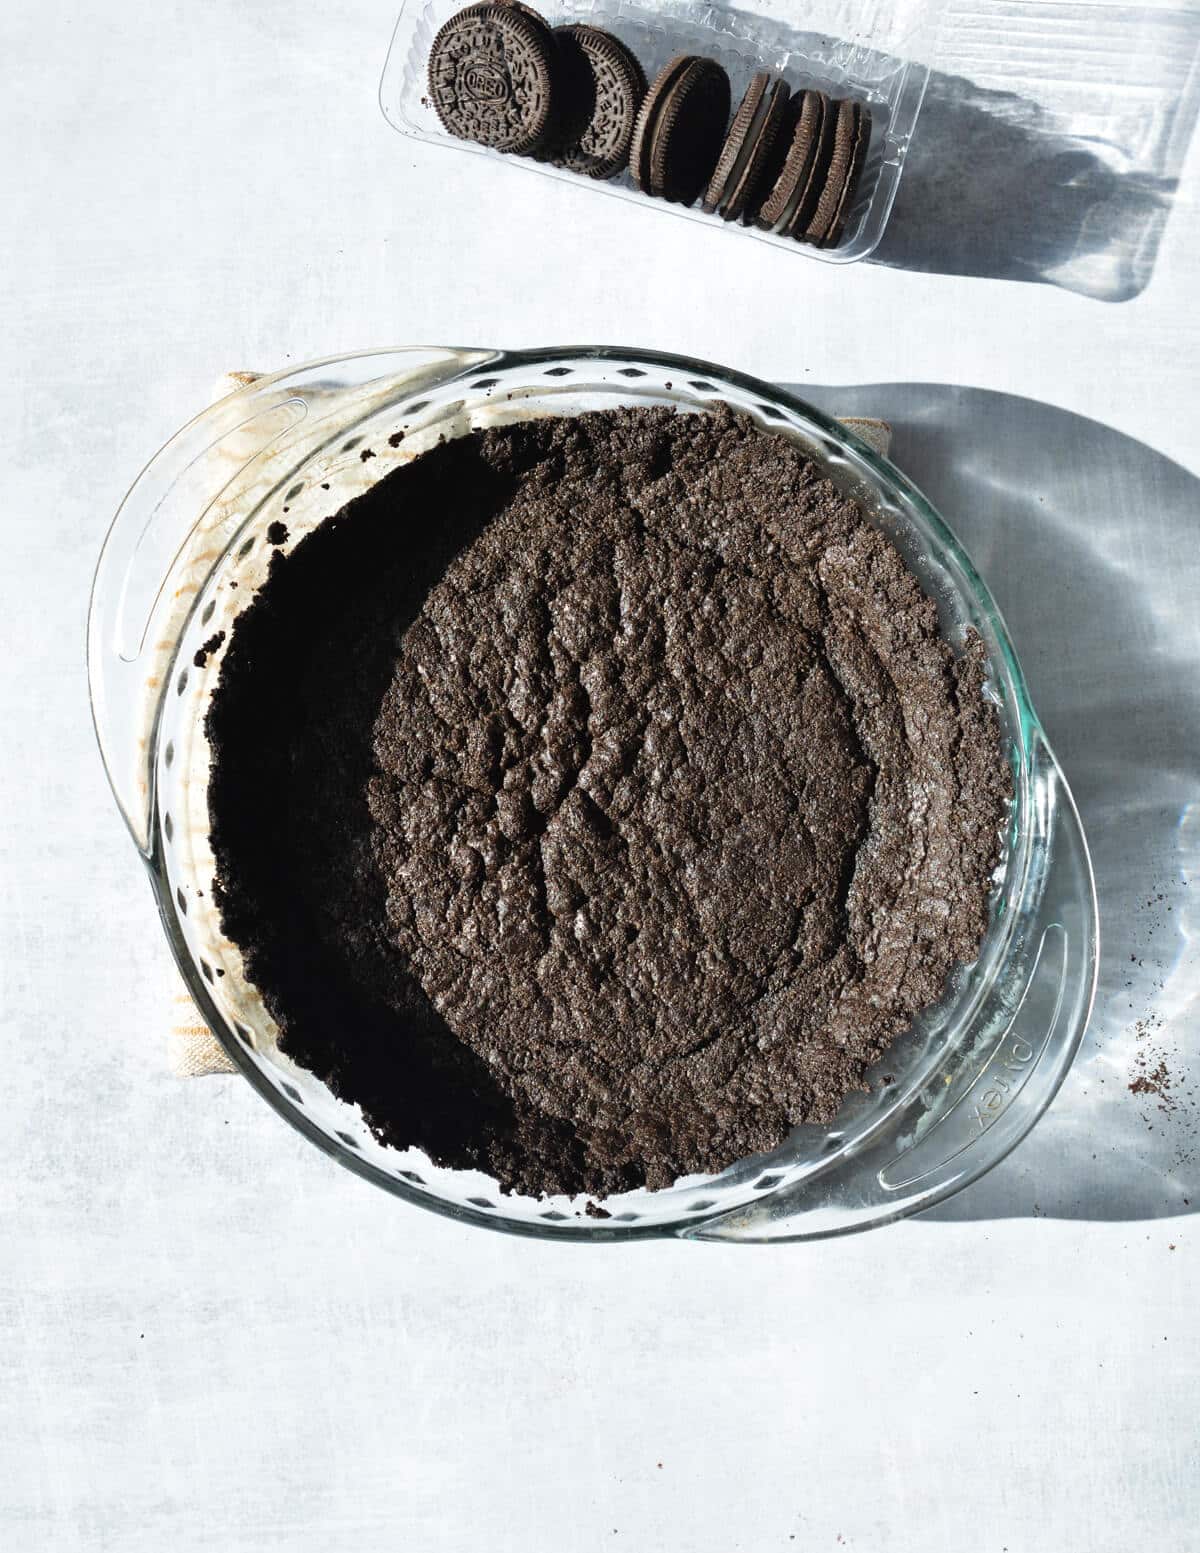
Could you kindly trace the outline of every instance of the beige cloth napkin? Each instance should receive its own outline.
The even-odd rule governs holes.
[[[168,1063],[173,1074],[180,1077],[192,1077],[235,1072],[237,1067],[200,1016],[190,995],[176,980],[168,1045]],[[880,455],[886,456],[890,448],[891,428],[885,421],[855,417],[842,417],[842,422]],[[228,373],[217,385],[213,395],[214,401],[256,380],[261,374],[246,372]]]

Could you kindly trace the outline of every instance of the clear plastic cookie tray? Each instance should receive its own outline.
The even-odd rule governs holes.
[[[750,236],[827,262],[846,263],[867,257],[880,241],[890,213],[928,79],[930,57],[941,12],[941,0],[814,0],[797,18],[786,0],[761,0],[755,12],[679,0],[545,0],[536,6],[552,26],[583,21],[616,34],[639,59],[649,80],[677,53],[696,53],[716,59],[729,74],[735,108],[756,69],[768,69],[784,77],[793,90],[806,86],[865,103],[871,114],[871,144],[843,238],[837,247],[821,249],[700,211],[647,196],[635,188],[627,171],[609,181],[594,180],[527,158],[514,158],[447,134],[428,99],[427,68],[430,46],[439,27],[462,8],[467,0],[404,0],[380,83],[380,104],[389,123],[403,134],[518,165],[543,176],[570,180],[633,203]]]

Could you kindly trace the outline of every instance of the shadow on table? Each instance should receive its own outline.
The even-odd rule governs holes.
[[[947,23],[940,38],[938,60],[912,140],[892,217],[873,262],[925,272],[1050,283],[1100,300],[1121,302],[1137,295],[1149,281],[1200,103],[1200,10],[1088,4],[1017,8],[1000,3],[988,28],[980,15]]]
[[[947,1220],[1039,1215],[1089,1219],[1147,1219],[1200,1210],[1200,614],[1200,480],[1152,448],[1098,423],[1036,401],[982,390],[923,384],[888,384],[847,389],[793,389],[831,414],[881,416],[893,425],[892,459],[921,487],[958,533],[990,586],[1009,624],[1039,714],[1073,789],[1090,843],[1100,903],[1102,952],[1097,1003],[1081,1052],[1052,1108],[1018,1150],[988,1176],[925,1217]]]

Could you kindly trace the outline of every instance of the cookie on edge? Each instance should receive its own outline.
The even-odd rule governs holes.
[[[812,211],[822,186],[823,168],[829,162],[825,152],[825,131],[831,117],[828,100],[822,93],[811,89],[798,92],[791,102],[790,121],[779,138],[786,149],[769,172],[775,176],[767,185],[769,190],[755,219],[760,228],[780,234],[788,231],[799,213]]]
[[[430,50],[428,73],[430,98],[441,123],[450,135],[513,154],[533,154],[541,148],[554,128],[555,49],[549,27],[528,7],[498,1],[470,6],[447,21],[437,32]]]
[[[838,104],[838,128],[826,186],[802,240],[824,247],[835,247],[841,239],[866,158],[871,128],[869,112],[862,103]]]
[[[655,121],[665,95],[687,68],[691,57],[686,55],[679,55],[670,60],[648,88],[636,118],[630,147],[629,168],[634,185],[644,193],[649,193],[650,172],[649,157],[651,137]]]
[[[735,116],[702,203],[702,209],[709,213],[718,212],[727,222],[741,218],[745,224],[755,207],[760,184],[769,165],[776,141],[786,120],[791,91],[782,79],[773,80],[769,71],[755,72]]]
[[[580,43],[563,28],[551,29],[553,53],[553,77],[551,118],[537,148],[530,155],[539,162],[557,164],[564,148],[575,143],[585,130],[593,115],[595,106],[595,82],[590,63]],[[514,0],[500,0],[511,5]]]
[[[691,206],[709,181],[718,159],[729,116],[731,93],[728,75],[716,61],[699,56],[680,55],[668,63],[647,92],[634,131],[630,161],[633,180],[642,191],[670,202]]]
[[[628,165],[635,122],[647,90],[646,77],[638,60],[618,38],[596,27],[583,23],[554,28],[553,36],[562,48],[579,50],[590,72],[591,84],[587,118],[576,134],[567,138],[554,157],[555,163],[587,177],[603,180],[613,178]]]

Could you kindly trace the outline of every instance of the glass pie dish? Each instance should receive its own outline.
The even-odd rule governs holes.
[[[352,355],[253,380],[194,418],[144,468],[113,521],[96,570],[88,632],[90,690],[97,735],[115,797],[146,866],[175,959],[202,1014],[238,1069],[287,1121],[342,1164],[400,1197],[467,1222],[548,1238],[602,1240],[658,1236],[740,1241],[810,1238],[867,1228],[940,1202],[1003,1159],[1047,1109],[1074,1055],[1089,1015],[1096,977],[1098,928],[1090,862],[1075,806],[1032,706],[1007,629],[986,587],[945,522],[899,471],[843,426],[776,387],[704,362],[619,348],[583,347],[538,350],[414,349]],[[212,634],[229,629],[264,577],[273,550],[265,531],[283,518],[291,546],[352,496],[438,441],[480,426],[622,406],[661,405],[701,415],[722,403],[801,443],[892,539],[939,610],[942,629],[953,644],[972,628],[981,636],[1015,792],[979,959],[956,972],[941,1001],[890,1048],[868,1092],[851,1096],[831,1127],[800,1127],[774,1152],[741,1160],[717,1176],[682,1178],[667,1190],[627,1192],[603,1201],[606,1219],[585,1215],[585,1200],[502,1195],[488,1176],[433,1166],[423,1153],[381,1145],[357,1111],[279,1050],[275,1027],[217,920],[207,814],[208,751],[202,721],[221,660],[198,652]]]

